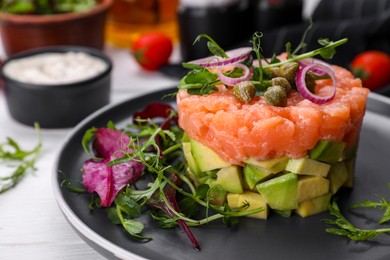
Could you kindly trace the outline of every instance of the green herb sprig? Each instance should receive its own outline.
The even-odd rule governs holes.
[[[381,224],[383,224],[389,221],[390,221],[390,203],[382,196],[378,195],[376,196],[380,198],[379,202],[367,200],[362,203],[357,203],[352,205],[351,208],[379,208],[382,210],[384,210],[384,213],[378,223]]]
[[[20,146],[13,138],[7,137],[7,141],[1,144],[0,145],[0,160],[5,163],[10,164],[10,167],[15,167],[15,169],[10,175],[0,178],[0,194],[4,193],[17,185],[23,178],[28,170],[36,171],[35,164],[38,156],[42,146],[42,142],[41,137],[39,124],[37,123],[34,125],[38,135],[38,144],[31,150],[23,150]]]
[[[334,235],[343,236],[355,241],[362,241],[371,239],[385,233],[390,233],[390,228],[368,229],[361,229],[357,227],[346,219],[341,212],[336,202],[332,202],[328,208],[331,215],[335,217],[335,219],[324,219],[323,222],[335,226],[331,228],[326,228],[325,231],[329,233]]]

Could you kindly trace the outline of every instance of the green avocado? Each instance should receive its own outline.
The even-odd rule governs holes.
[[[191,152],[191,143],[189,142],[184,142],[183,141],[182,146],[184,157],[191,172],[197,176],[198,177],[200,177],[200,174],[201,172],[195,161]]]
[[[223,168],[217,172],[217,178],[214,184],[218,184],[221,185],[224,190],[228,192],[235,193],[242,193],[243,191],[243,181],[242,176],[241,167],[237,166],[229,166]]]
[[[327,193],[327,194],[314,198],[310,200],[303,201],[303,202],[299,204],[298,208],[295,212],[301,217],[305,217],[317,214],[323,212],[325,212],[328,208],[332,195],[331,193]]]
[[[245,181],[248,186],[249,189],[252,190],[258,182],[265,179],[269,176],[272,175],[272,172],[271,172],[266,169],[261,167],[248,164],[246,164],[243,168],[244,177]]]
[[[298,195],[298,178],[296,174],[292,173],[289,173],[276,177],[256,185],[258,191],[267,202],[269,206],[273,209],[280,210],[287,210],[296,209],[298,206],[297,193]]]
[[[330,191],[334,194],[339,190],[348,179],[349,174],[346,166],[344,162],[339,162],[334,164],[333,164],[330,170],[328,178],[329,178],[330,182]]]
[[[244,161],[247,164],[255,166],[260,167],[267,170],[268,172],[273,173],[277,173],[285,170],[285,168],[289,160],[287,157],[280,157],[282,158],[278,158],[266,160],[257,160],[253,158],[250,158]]]
[[[307,175],[311,175],[325,177],[327,176],[330,169],[331,165],[311,159],[307,157],[302,157],[304,158],[294,159],[290,159],[286,167],[286,171],[287,171],[298,174]]]
[[[318,142],[318,143],[309,153],[309,157],[312,159],[323,162],[331,164],[335,163],[343,159],[345,147],[346,147],[346,143],[344,142],[333,142],[325,140],[322,140]]]
[[[212,150],[199,142],[196,141],[192,139],[190,140],[191,146],[191,151],[194,159],[198,167],[201,172],[204,172],[216,169],[218,169],[230,166],[231,164],[222,159],[221,157]]]
[[[244,210],[251,210],[261,208],[265,209],[264,210],[260,212],[253,214],[247,216],[250,217],[262,219],[267,219],[269,214],[269,209],[267,204],[263,197],[258,193],[249,191],[243,191],[245,192],[239,194],[233,193],[228,193],[227,198],[228,204],[230,208],[238,208],[243,206],[244,205],[249,204],[249,206]]]
[[[318,176],[307,176],[301,175],[303,176],[299,176],[298,185],[298,203],[301,203],[303,201],[312,199],[316,197],[318,197],[325,194],[329,192],[329,180],[325,178]]]

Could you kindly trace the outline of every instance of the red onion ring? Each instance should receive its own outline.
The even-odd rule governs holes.
[[[321,64],[329,66],[329,64],[321,60],[313,58],[306,58],[298,61],[299,65],[303,68],[311,64]],[[319,76],[323,76],[328,74],[323,71],[316,68],[313,68],[309,70],[313,73],[314,73]],[[333,68],[331,68],[332,70],[333,72]]]
[[[218,76],[221,81],[226,85],[231,86],[233,86],[242,81],[248,80],[250,77],[250,71],[248,67],[243,64],[237,63],[236,64],[230,65],[226,65],[218,69]],[[224,75],[223,73],[223,69],[227,67],[231,67],[231,66],[239,68],[243,70],[244,71],[244,75],[238,78],[232,78]]]
[[[330,101],[334,98],[336,91],[336,79],[334,73],[334,72],[331,66],[320,63],[313,63],[306,66],[298,71],[296,77],[296,83],[298,90],[300,93],[304,98],[309,100],[314,103],[318,104],[322,104],[326,103]],[[306,85],[305,81],[305,77],[307,72],[313,70],[311,69],[315,69],[321,71],[321,73],[328,74],[331,78],[333,83],[333,87],[332,91],[329,95],[325,96],[319,96],[309,91],[309,90]]]
[[[232,58],[222,58],[215,56],[211,56],[204,58],[199,59],[188,62],[188,63],[192,64],[196,64],[201,66],[204,67],[213,67],[222,66],[226,65],[240,62],[244,60],[250,56],[251,54],[252,48],[248,47],[241,47],[243,48],[234,49],[226,52],[226,55]]]

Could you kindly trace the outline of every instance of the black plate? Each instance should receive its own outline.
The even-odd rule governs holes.
[[[130,115],[152,101],[160,101],[164,93],[172,93],[174,89],[149,94],[102,109],[79,124],[70,135],[62,148],[55,165],[53,183],[55,195],[60,207],[70,224],[84,240],[99,252],[109,258],[134,259],[209,259],[352,259],[390,259],[390,236],[383,235],[369,242],[352,242],[343,238],[328,234],[323,230],[328,226],[320,220],[330,216],[326,213],[303,219],[297,215],[287,219],[273,214],[267,221],[248,218],[241,219],[239,224],[232,228],[227,228],[221,223],[217,222],[191,229],[201,244],[202,251],[194,250],[186,235],[179,229],[168,230],[160,229],[148,216],[142,219],[146,227],[143,235],[154,238],[151,242],[143,243],[133,239],[118,226],[113,225],[107,218],[103,210],[97,209],[92,213],[88,212],[89,195],[79,195],[60,187],[62,175],[74,182],[81,181],[80,166],[88,157],[84,152],[81,145],[81,139],[85,131],[92,126],[103,127],[110,120],[120,125],[130,122]],[[347,206],[368,199],[377,200],[374,194],[380,194],[390,199],[390,190],[387,185],[390,181],[390,161],[388,157],[390,153],[390,100],[377,94],[370,94],[365,118],[362,130],[356,170],[355,188],[351,191],[343,192],[338,203],[349,220],[359,226],[373,228],[378,226],[374,223],[382,216],[378,210],[363,210],[347,211]]]

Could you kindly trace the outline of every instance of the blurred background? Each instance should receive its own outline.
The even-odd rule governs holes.
[[[127,50],[139,54],[140,43],[135,43],[146,33],[160,32],[169,38],[174,47],[167,62],[160,61],[155,68],[166,75],[179,79],[184,73],[178,63],[208,56],[209,52],[204,40],[193,46],[194,39],[200,34],[208,34],[226,50],[244,46],[251,46],[250,40],[253,32],[259,31],[264,34],[262,46],[264,56],[268,57],[285,51],[285,43],[290,42],[293,49],[298,45],[304,32],[308,28],[310,19],[314,23],[305,40],[307,50],[318,48],[317,39],[328,38],[334,41],[345,37],[349,38],[348,43],[338,48],[338,53],[331,62],[348,68],[353,59],[359,54],[367,50],[377,50],[390,54],[390,0],[221,0],[44,0],[40,1],[24,0],[1,0],[2,6],[0,25],[0,36],[7,56],[26,49],[43,45],[71,44],[76,45],[84,45],[102,49],[105,45]],[[60,12],[65,13],[72,2],[77,3],[93,1],[98,5],[109,4],[109,9],[104,12],[104,19],[93,21],[85,12],[78,16],[88,16],[83,22],[74,22],[74,27],[65,24],[66,19],[49,22],[51,40],[47,43],[37,41],[44,38],[43,28],[37,26],[35,34],[29,33],[34,30],[33,20],[25,20],[24,25],[28,27],[28,32],[20,30],[23,23],[22,18],[8,18],[4,15],[7,11],[17,13],[29,3],[43,2],[48,6],[61,7]],[[22,2],[18,7],[9,8],[10,3]],[[32,9],[24,12],[25,17],[34,14]],[[55,23],[64,25],[59,29],[54,29]],[[86,10],[85,6],[77,6],[73,9]],[[165,50],[158,50],[152,56],[157,56]],[[42,19],[36,24],[43,25]],[[100,25],[100,29],[94,29],[96,25]],[[11,37],[13,41],[7,42]]]

